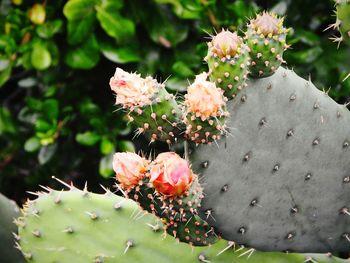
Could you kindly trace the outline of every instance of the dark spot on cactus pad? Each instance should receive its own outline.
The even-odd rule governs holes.
[[[293,136],[294,134],[294,129],[290,129],[290,131],[289,129],[286,135],[287,138]]]
[[[309,181],[311,179],[312,175],[311,173],[307,173],[305,176],[305,181]]]
[[[241,227],[238,229],[238,233],[244,235],[245,234],[247,230],[246,227]]]
[[[259,122],[259,125],[262,126],[263,126],[267,123],[266,118],[263,117]]]
[[[289,232],[286,236],[286,239],[291,240],[292,239],[296,236],[296,232],[294,231]]]
[[[243,158],[243,161],[246,162],[251,158],[251,152],[249,152],[245,154]]]
[[[345,142],[344,140],[343,147],[343,148],[347,148],[349,146],[349,142],[346,140]]]
[[[228,188],[228,186],[226,183],[221,189],[222,192],[227,192]]]
[[[341,236],[342,238],[346,240],[346,241],[350,243],[350,234],[348,233],[343,233]]]
[[[291,214],[295,214],[299,212],[299,210],[297,206],[295,206],[291,208],[290,212]]]
[[[315,138],[312,143],[312,145],[316,146],[317,145],[320,143],[320,139],[319,138]]]
[[[253,199],[250,203],[250,206],[256,206],[258,204],[258,200],[257,199]]]
[[[247,96],[246,95],[242,95],[241,100],[241,102],[246,102],[247,98]]]
[[[202,166],[203,168],[207,168],[209,164],[209,161],[204,161],[203,163],[202,161]]]
[[[275,164],[275,166],[274,166],[272,171],[275,172],[276,172],[280,169],[280,165],[279,164]]]

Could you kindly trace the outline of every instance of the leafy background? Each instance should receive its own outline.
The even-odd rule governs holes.
[[[183,92],[194,75],[206,70],[203,60],[209,35],[219,31],[223,28],[242,32],[249,17],[262,10],[271,10],[286,16],[285,25],[293,28],[288,38],[292,48],[284,54],[288,65],[304,78],[310,77],[320,89],[330,90],[330,96],[342,103],[347,102],[350,94],[350,80],[342,82],[349,69],[350,53],[346,46],[342,45],[337,50],[337,45],[328,40],[336,31],[322,31],[336,19],[333,15],[334,2],[330,0],[243,1],[213,0],[94,0],[44,1],[2,0],[0,7],[0,191],[20,202],[26,195],[25,191],[38,189],[38,185],[53,185],[52,175],[81,186],[86,180],[94,191],[100,183],[112,185],[111,159],[113,152],[139,149],[148,144],[142,137],[131,143],[133,136],[132,130],[114,104],[114,98],[109,88],[108,82],[117,66],[129,71],[134,71],[155,76],[162,82],[168,78],[167,87],[174,92]]]

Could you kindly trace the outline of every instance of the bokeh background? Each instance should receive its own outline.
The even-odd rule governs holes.
[[[304,78],[311,78],[318,88],[330,91],[330,95],[341,104],[350,100],[350,79],[342,81],[350,70],[350,49],[342,44],[338,47],[329,38],[340,33],[334,30],[323,31],[335,21],[333,0],[244,1],[240,0],[84,0],[54,1],[2,0],[0,7],[0,192],[21,203],[29,195],[25,192],[38,190],[40,185],[49,185],[54,187],[57,183],[50,177],[54,176],[81,186],[87,181],[90,189],[98,192],[101,184],[109,186],[113,184],[113,172],[111,168],[111,156],[116,151],[138,150],[149,143],[141,137],[132,142],[134,135],[132,129],[115,105],[115,99],[109,87],[109,80],[117,67],[154,76],[160,81],[167,80],[167,88],[175,93],[183,92],[196,74],[208,70],[202,58],[206,55],[208,37],[223,28],[242,32],[248,19],[258,11],[271,10],[285,17],[285,25],[292,28],[288,38],[291,48],[284,56],[288,67],[293,69]]]

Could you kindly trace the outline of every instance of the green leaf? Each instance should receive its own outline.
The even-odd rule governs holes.
[[[42,110],[46,117],[51,120],[57,120],[59,112],[59,105],[57,100],[55,99],[47,99],[49,100],[45,100],[42,106]]]
[[[117,47],[109,44],[102,44],[100,49],[105,57],[111,61],[122,64],[127,63],[133,62],[137,62],[141,60],[141,56],[137,53],[139,53],[138,49],[137,49],[133,47],[125,47],[115,48]]]
[[[4,107],[0,107],[0,135],[4,134],[5,133],[9,133],[13,134],[16,133],[16,128],[12,118],[11,113],[8,109]]]
[[[36,29],[37,34],[42,38],[48,39],[51,38],[62,29],[63,23],[63,21],[59,19],[55,19],[57,20],[47,21],[45,24],[37,26]]]
[[[94,12],[94,7],[97,2],[96,0],[69,0],[65,5],[63,9],[63,12],[65,16],[68,20],[78,20],[76,19],[82,20],[88,15]]]
[[[33,152],[37,151],[40,147],[41,146],[40,141],[37,137],[32,137],[28,139],[27,139],[24,145],[24,147],[25,151],[29,152]]]
[[[155,10],[156,14],[152,14],[151,21],[146,24],[146,27],[149,32],[151,38],[154,42],[158,43],[167,48],[175,47],[178,44],[185,40],[188,34],[189,29],[187,25],[182,21],[170,14],[166,13],[161,10]]]
[[[112,166],[113,158],[113,154],[108,154],[110,155],[105,156],[100,159],[99,166],[99,172],[104,178],[108,178],[114,175],[114,172]]]
[[[100,149],[101,153],[105,155],[110,154],[110,153],[115,151],[115,148],[113,142],[111,141],[107,138],[103,138],[101,141],[100,145]]]
[[[50,123],[42,119],[38,119],[35,124],[35,128],[37,132],[41,133],[45,133],[51,130],[52,126]]]
[[[31,62],[34,68],[38,70],[44,70],[48,68],[51,64],[51,55],[50,53],[44,45],[40,43],[38,43],[33,46],[33,49],[31,53]]]
[[[135,32],[135,25],[133,21],[129,19],[123,17],[110,6],[114,7],[112,2],[106,2],[108,3],[102,6],[96,6],[97,14],[97,18],[99,21],[101,26],[108,35],[120,41],[127,39],[133,36]]]
[[[177,61],[177,62],[173,64],[172,69],[173,70],[175,74],[179,75],[179,76],[184,78],[191,77],[195,74],[194,73],[191,69],[191,68],[187,66],[188,65],[181,61]]]
[[[94,67],[98,62],[100,57],[99,56],[99,49],[98,44],[94,35],[93,35],[88,38],[88,40],[81,45],[69,50],[66,55],[65,57],[65,61],[67,65],[73,68],[78,69],[90,69]]]
[[[55,153],[57,149],[57,145],[55,142],[54,144],[50,144],[42,147],[41,148],[38,155],[38,160],[40,165],[44,165],[46,163],[52,158]]]
[[[10,77],[11,76],[12,68],[12,63],[10,63],[10,61],[6,59],[1,59],[0,62],[0,87],[5,84]]]
[[[68,39],[68,43],[72,45],[81,43],[82,41],[87,39],[94,29],[95,19],[95,4],[99,1],[93,0],[69,0],[64,7],[63,12],[68,20],[67,27]]]
[[[67,26],[68,39],[68,43],[72,45],[78,44],[89,37],[89,35],[93,32],[95,21],[95,15],[93,14],[89,14],[91,15],[87,15],[84,19],[80,20],[74,20],[68,21]]]
[[[118,147],[119,151],[124,152],[135,152],[135,147],[133,143],[133,142],[125,140],[120,140],[118,144]]]
[[[100,139],[100,135],[97,134],[97,133],[90,131],[89,131],[82,133],[78,133],[76,136],[76,140],[79,144],[87,146],[91,146],[96,144]]]

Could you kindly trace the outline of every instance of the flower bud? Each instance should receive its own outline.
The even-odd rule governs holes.
[[[114,154],[113,159],[113,169],[116,174],[116,178],[120,183],[122,188],[126,190],[131,188],[139,184],[139,181],[143,179],[148,169],[148,161],[145,159],[134,153],[126,152],[119,152]]]
[[[149,76],[145,78],[141,78],[140,74],[126,72],[120,68],[117,68],[114,76],[110,80],[110,86],[112,90],[116,93],[116,104],[120,104],[125,107],[130,107],[137,106],[142,107],[148,105],[152,103],[152,98],[155,92],[157,92],[160,86],[155,79]]]
[[[171,196],[179,196],[183,194],[188,190],[192,183],[193,179],[193,174],[189,166],[188,162],[180,157],[180,156],[173,152],[166,152],[158,155],[156,159],[153,161],[153,165],[150,172],[151,181],[156,190],[160,193],[164,195]]]
[[[196,76],[194,83],[188,87],[187,92],[185,96],[185,104],[187,108],[187,113],[191,112],[203,120],[213,117],[221,116],[222,112],[221,113],[222,109],[225,104],[223,97],[222,91],[217,88],[215,84],[206,80],[207,76],[206,72]]]

